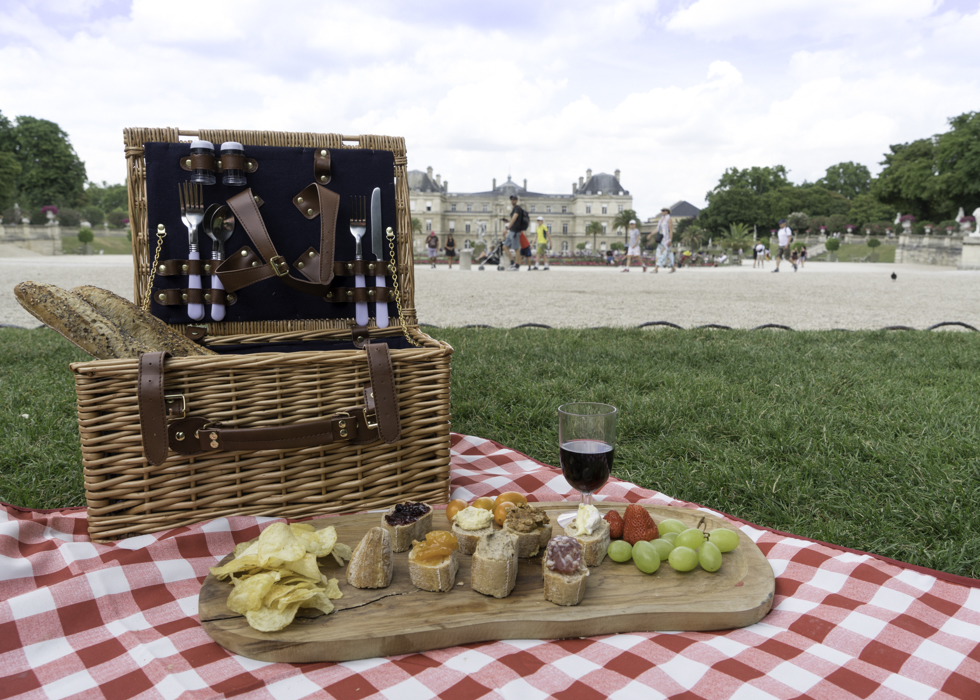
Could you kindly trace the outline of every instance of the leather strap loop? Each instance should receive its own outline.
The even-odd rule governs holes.
[[[314,156],[314,173],[315,183],[322,186],[329,184],[332,177],[331,170],[331,158],[329,149],[321,149],[315,149]]]
[[[379,433],[383,441],[390,445],[399,439],[401,430],[393,372],[390,357],[390,352],[386,343],[369,343],[366,347],[369,371]]]
[[[167,289],[154,288],[152,291],[152,301],[157,304],[163,306],[180,306],[192,303],[201,304],[205,303],[204,290],[187,288]]]
[[[171,355],[166,352],[151,352],[140,355],[137,382],[137,395],[141,432],[141,438],[144,454],[149,462],[156,467],[163,464],[168,455],[167,422],[167,412],[164,400],[164,360]]]
[[[205,261],[197,260],[172,259],[159,262],[155,271],[156,276],[180,276],[195,275],[199,276],[205,273],[204,266]]]

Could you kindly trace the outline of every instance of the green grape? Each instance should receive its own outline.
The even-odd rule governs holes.
[[[673,569],[680,572],[687,572],[693,570],[698,564],[698,555],[696,551],[688,547],[682,546],[677,546],[669,553],[668,562]]]
[[[622,563],[630,560],[632,556],[632,546],[627,542],[623,540],[615,540],[610,543],[607,552],[609,557],[616,562]]]
[[[720,528],[709,532],[709,541],[717,546],[720,552],[724,553],[735,549],[739,543],[739,538],[737,533],[731,530]]]
[[[650,543],[654,546],[658,553],[661,561],[667,561],[670,551],[674,549],[674,545],[668,540],[664,538],[657,538]]]
[[[674,519],[666,519],[657,524],[658,530],[662,537],[665,533],[680,533],[688,527],[678,520]]]
[[[704,540],[703,532],[699,529],[691,528],[679,533],[675,542],[675,546],[681,546],[696,550]]]
[[[660,539],[666,540],[673,545],[676,543],[676,539],[679,533],[673,532],[669,532],[661,535]]]
[[[634,545],[632,552],[634,562],[639,570],[645,573],[650,574],[654,573],[659,567],[661,560],[656,548],[648,541],[641,540]]]
[[[698,560],[701,566],[705,571],[714,572],[720,568],[722,563],[722,554],[716,545],[709,541],[702,544],[698,551]]]

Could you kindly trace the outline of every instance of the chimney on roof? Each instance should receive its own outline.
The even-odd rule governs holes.
[[[430,180],[432,179],[433,175],[433,167],[428,165],[427,170],[427,174]]]
[[[436,181],[437,185],[442,186],[441,177],[441,175],[440,174],[436,174]]]
[[[584,178],[580,176],[579,179],[578,188],[580,189],[583,187],[584,183]]]
[[[493,180],[492,189],[496,190],[496,178],[493,178]]]
[[[523,186],[525,191],[527,190],[527,179],[525,178],[523,182]]]
[[[443,190],[446,192],[448,192],[448,180],[447,180],[443,182]]]
[[[592,171],[591,169],[587,169],[586,174],[587,179],[589,179],[589,181],[592,177]],[[431,173],[431,169],[430,167],[430,171]]]
[[[614,172],[614,176],[617,181],[621,180],[620,179],[621,171],[618,169],[617,168]]]
[[[572,185],[572,194],[575,194],[577,190],[577,186],[575,182],[573,182]]]

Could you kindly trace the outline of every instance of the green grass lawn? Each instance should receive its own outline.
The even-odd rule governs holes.
[[[850,262],[864,258],[874,251],[878,252],[878,258],[877,262],[888,263],[894,263],[897,246],[891,245],[881,245],[874,249],[870,248],[866,245],[862,244],[842,244],[837,252],[838,261],[843,262]],[[827,256],[823,255],[813,260],[818,261],[827,261]]]
[[[125,237],[104,237],[96,236],[90,246],[90,248],[96,255],[100,249],[107,255],[120,254],[131,255],[132,249],[130,241]],[[80,249],[81,244],[76,236],[62,236],[62,249],[64,254],[78,254]]]
[[[549,464],[558,464],[556,407],[565,401],[605,401],[621,409],[614,476],[766,526],[957,574],[980,578],[980,449],[976,398],[980,393],[980,335],[954,332],[838,332],[484,329],[431,329],[429,333],[454,345],[452,386],[454,431],[493,439]],[[48,329],[0,329],[0,499],[17,505],[48,508],[84,504],[72,379],[67,364],[84,356]]]

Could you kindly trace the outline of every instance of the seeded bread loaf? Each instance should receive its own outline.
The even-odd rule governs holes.
[[[107,290],[92,286],[80,286],[71,291],[88,303],[104,316],[112,321],[123,331],[143,342],[154,351],[169,351],[174,357],[215,355],[216,353],[195,343],[172,329],[165,323],[127,300]]]
[[[472,558],[471,579],[471,587],[478,592],[497,598],[507,597],[515,587],[519,562],[514,536],[503,531],[495,531],[480,538]]]
[[[385,588],[391,583],[393,572],[393,559],[390,533],[382,527],[376,527],[369,530],[355,548],[347,568],[346,578],[348,583],[356,588],[363,589]]]
[[[148,345],[127,333],[80,297],[56,286],[26,281],[15,286],[14,291],[19,303],[30,313],[84,351],[97,359],[137,358],[140,353],[153,351]]]

